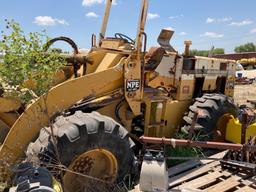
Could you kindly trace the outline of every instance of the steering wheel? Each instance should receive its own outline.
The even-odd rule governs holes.
[[[121,33],[115,33],[115,38],[121,39],[124,40],[133,45],[135,45],[135,41],[129,37]]]

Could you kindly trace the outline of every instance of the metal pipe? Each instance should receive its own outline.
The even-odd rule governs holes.
[[[91,41],[91,46],[92,48],[96,47],[96,35],[94,34],[92,34]]]
[[[142,58],[141,74],[141,90],[144,90],[145,80],[144,71],[145,73],[145,58],[147,46],[147,35],[144,31],[142,34],[144,37],[143,51]],[[143,98],[143,94],[141,94],[141,101]]]
[[[190,55],[190,45],[192,45],[192,41],[184,41],[185,47],[184,55],[187,57]]]
[[[148,8],[148,0],[141,0],[141,8],[138,24],[137,34],[136,39],[136,43],[135,47],[137,48],[137,52],[139,53],[141,52],[142,44],[142,35],[144,32],[147,16]]]
[[[173,147],[178,146],[186,146],[199,147],[206,148],[223,149],[238,150],[242,150],[244,149],[250,151],[256,152],[256,146],[248,145],[237,144],[231,143],[218,142],[202,141],[193,141],[189,140],[177,139],[172,138],[170,139],[165,138],[149,137],[143,136],[139,138],[141,139],[140,140],[145,143],[158,144],[168,145],[172,145]]]
[[[112,2],[114,0],[107,0],[106,3],[105,11],[103,20],[100,33],[99,36],[99,40],[98,44],[100,47],[100,44],[101,40],[105,38],[105,35],[107,26],[110,13]]]

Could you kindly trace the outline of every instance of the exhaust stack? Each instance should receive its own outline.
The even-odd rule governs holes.
[[[185,47],[184,56],[188,57],[190,54],[190,46],[192,45],[192,41],[188,40],[186,41],[184,41]]]

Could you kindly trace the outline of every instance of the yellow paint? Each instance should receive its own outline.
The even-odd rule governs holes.
[[[125,43],[121,40],[113,39],[102,39],[101,44],[101,48],[113,49],[117,49],[122,45]]]
[[[157,101],[156,99],[155,101],[150,99],[150,98],[145,99],[146,108],[145,115],[145,127],[144,134],[145,136],[166,137],[171,138],[169,137],[174,137],[174,135],[177,131],[181,122],[182,118],[187,110],[189,105],[191,104],[191,100],[183,101],[173,100],[169,98],[165,97],[167,98]],[[160,108],[159,104],[163,104]],[[158,124],[161,123],[161,125]]]
[[[97,68],[95,72],[99,72],[109,68],[112,67],[118,63],[123,56],[124,55],[112,53],[107,53],[102,60]]]
[[[229,121],[226,128],[226,140],[235,143],[241,143],[242,126],[238,119],[233,117],[229,120]],[[252,123],[254,124],[249,125],[246,130],[246,139],[245,141],[247,142],[249,138],[255,136],[256,134],[256,123]]]
[[[112,183],[116,180],[118,168],[118,163],[116,157],[109,151],[104,149],[98,148],[100,149],[94,149],[87,151],[74,159],[72,163],[69,165],[68,169],[77,172],[76,168],[77,169],[83,170],[84,167],[87,168],[91,166],[87,175],[96,178],[107,181],[107,182]],[[81,188],[79,179],[77,179],[78,175],[68,172],[67,171],[63,178],[64,187],[65,191],[80,191]],[[90,180],[85,179],[87,178],[83,178],[83,183],[86,184],[86,183],[90,184]],[[85,158],[86,159],[92,163],[90,164],[85,162]],[[79,168],[76,167],[79,166]]]
[[[7,112],[15,111],[19,109],[21,105],[21,102],[19,100],[12,98],[10,98],[0,97],[0,112],[4,113]]]
[[[147,136],[162,137],[164,136],[163,131],[164,133],[164,122],[163,120],[164,118],[166,102],[167,98],[163,98],[157,99],[146,98],[145,101],[146,106],[146,110],[144,118],[145,118],[145,122],[144,135]]]
[[[136,116],[141,114],[141,102],[143,95],[143,86],[141,80],[141,66],[140,55],[132,55],[125,61],[124,66],[124,86],[125,98],[129,105],[132,111]],[[134,80],[139,80],[140,82],[140,88],[134,91],[127,91],[126,88],[127,81],[131,81]]]
[[[53,188],[55,192],[63,192],[61,184],[53,177],[52,180],[53,178],[52,186],[53,184]]]
[[[227,77],[225,89],[225,95],[227,95],[231,97],[235,96],[234,95],[235,78],[235,76],[231,76]]]
[[[167,77],[163,76],[157,76],[154,78],[150,81],[149,80],[148,86],[153,87],[151,88],[156,88],[163,87],[167,89],[169,91],[171,90],[173,85],[174,79],[174,78]]]
[[[204,80],[203,86],[202,90],[205,91],[212,91],[216,89],[216,81],[218,76],[217,75],[213,76],[207,75]]]
[[[5,137],[9,131],[10,127],[11,126],[9,126],[4,122],[0,119],[0,146],[2,144],[5,138]]]
[[[102,60],[106,54],[106,52],[102,50],[95,50],[97,51],[93,51],[89,53],[87,57],[88,57],[88,61],[89,60],[93,63],[91,64],[87,64],[87,68],[86,73],[88,74],[94,72],[95,72],[95,71],[97,68],[99,64]]]
[[[187,111],[190,104],[191,104],[191,100],[180,101],[176,100],[168,100],[166,103],[164,119],[165,123],[164,129],[163,133],[164,137],[173,137],[180,125],[180,124],[185,112]]]
[[[2,120],[6,124],[11,127],[15,122],[18,118],[19,116],[19,114],[15,112],[3,113],[0,112],[0,120]]]
[[[23,153],[26,149],[27,145],[37,136],[41,128],[45,126],[49,125],[49,118],[58,112],[65,110],[73,104],[86,97],[93,96],[98,96],[105,95],[110,92],[123,86],[123,71],[121,67],[117,66],[101,72],[91,74],[78,78],[67,81],[51,89],[48,94],[41,97],[31,105],[27,109],[19,118],[12,127],[5,141],[0,149],[0,159],[2,160],[0,163],[0,167],[6,167],[6,163],[13,165],[16,160],[23,155]],[[6,154],[9,154],[7,158]]]
[[[119,115],[121,119],[121,123],[120,120],[116,117],[115,110],[117,105],[119,104],[120,100],[117,100],[110,104],[109,104],[102,108],[98,110],[97,111],[101,114],[105,115],[113,119],[119,123],[123,124],[123,125],[127,130],[129,133],[131,130],[132,119],[135,118],[134,114],[129,110],[126,109],[130,106],[128,104],[124,99],[119,110]]]
[[[181,79],[178,88],[177,96],[177,100],[191,100],[193,96],[194,91],[195,81],[194,79]]]

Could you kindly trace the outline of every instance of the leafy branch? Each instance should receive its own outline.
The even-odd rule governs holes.
[[[44,49],[44,45],[49,39],[45,31],[39,32],[30,32],[27,36],[18,23],[13,20],[5,20],[6,24],[6,29],[1,31],[0,44],[0,90],[2,86],[3,96],[7,97],[12,97],[20,100],[25,103],[27,103],[31,100],[47,92],[54,84],[54,80],[58,70],[65,65],[65,59],[61,57],[59,53],[53,50],[50,50],[46,53]]]

